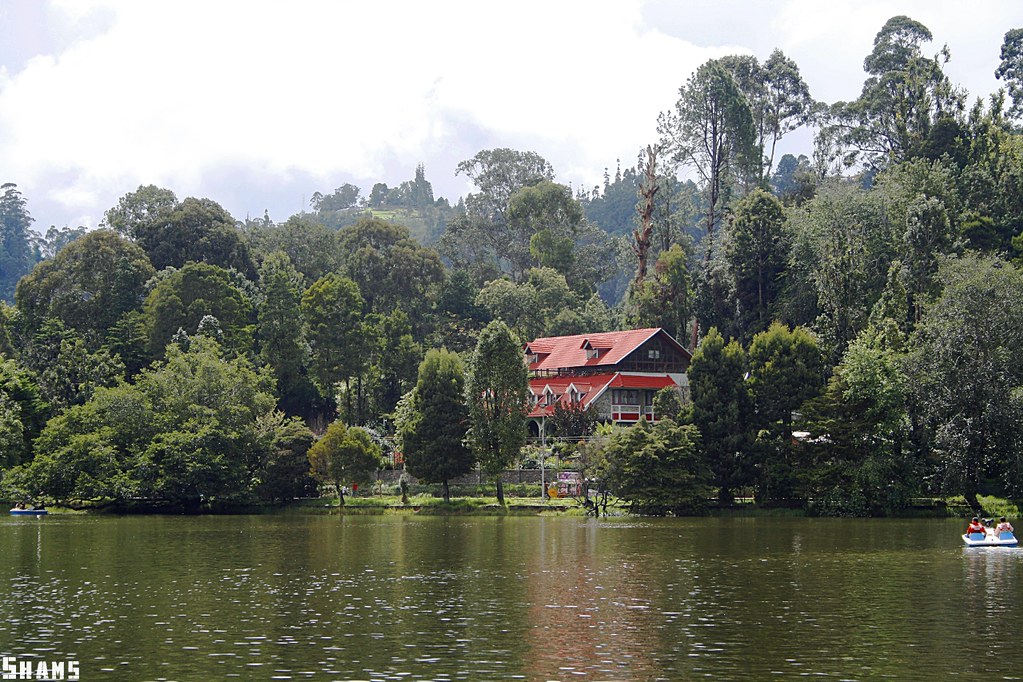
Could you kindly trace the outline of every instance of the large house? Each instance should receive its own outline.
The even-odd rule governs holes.
[[[572,406],[596,412],[600,421],[631,425],[643,418],[653,422],[659,418],[653,407],[654,394],[666,387],[673,387],[681,392],[683,399],[688,399],[688,382],[686,374],[692,355],[669,334],[659,327],[623,331],[542,338],[536,339],[525,345],[525,353],[530,375],[529,383],[532,396],[532,407],[529,417],[530,436],[541,438],[546,434],[546,419],[553,414],[556,405]]]

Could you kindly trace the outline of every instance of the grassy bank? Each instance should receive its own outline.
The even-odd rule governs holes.
[[[49,514],[233,514],[274,513],[285,510],[340,514],[527,515],[587,516],[587,511],[576,498],[545,499],[539,496],[539,487],[522,485],[518,495],[506,492],[505,505],[499,505],[492,488],[468,486],[446,502],[433,490],[418,490],[404,502],[398,494],[385,491],[346,496],[345,505],[341,506],[336,496],[296,500],[285,504],[245,504],[225,502],[209,504],[193,509],[182,509],[152,502],[95,502],[78,505],[48,507]],[[919,499],[895,516],[901,518],[969,518],[973,513],[962,497],[941,499]],[[802,507],[760,506],[749,500],[723,507],[710,504],[704,515],[720,517],[802,517],[811,515]],[[979,501],[984,507],[984,517],[1021,519],[1021,507],[1016,501],[990,496],[980,496]],[[630,516],[629,506],[619,501],[609,506],[606,513],[610,516]]]
[[[337,497],[322,498],[299,501],[289,506],[296,508],[350,514],[383,514],[387,513],[441,515],[580,515],[586,515],[583,508],[575,499],[560,499],[544,500],[538,497],[506,497],[504,506],[498,504],[496,497],[487,496],[473,497],[452,497],[450,503],[428,494],[410,495],[407,503],[403,503],[400,496],[378,495],[369,497],[347,496],[342,507]]]

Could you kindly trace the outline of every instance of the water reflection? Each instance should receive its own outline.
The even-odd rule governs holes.
[[[805,675],[846,678],[943,676],[951,671],[981,679],[1016,676],[1023,660],[1013,639],[1020,625],[1022,550],[959,548],[958,522],[749,519],[662,520],[275,516],[195,518],[54,517],[0,521],[5,562],[0,563],[0,654],[22,657],[77,658],[86,679],[618,679],[750,678]]]

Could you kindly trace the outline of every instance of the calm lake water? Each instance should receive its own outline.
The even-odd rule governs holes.
[[[966,523],[950,520],[693,519],[604,519],[521,517],[336,516],[292,514],[222,517],[130,517],[54,516],[0,519],[0,655],[80,662],[82,680],[352,679],[375,680],[609,680],[758,679],[812,676],[839,679],[1020,679],[1023,675],[1023,549],[963,549],[959,535]]]

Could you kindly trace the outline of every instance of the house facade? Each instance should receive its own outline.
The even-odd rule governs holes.
[[[687,375],[691,354],[662,328],[647,328],[613,332],[541,338],[524,345],[525,359],[529,369],[532,406],[529,416],[530,437],[544,439],[547,434],[546,422],[558,405],[595,412],[599,421],[629,425],[643,418],[654,423],[659,417],[653,407],[653,396],[663,388],[672,387],[678,390],[683,400],[689,399]]]

